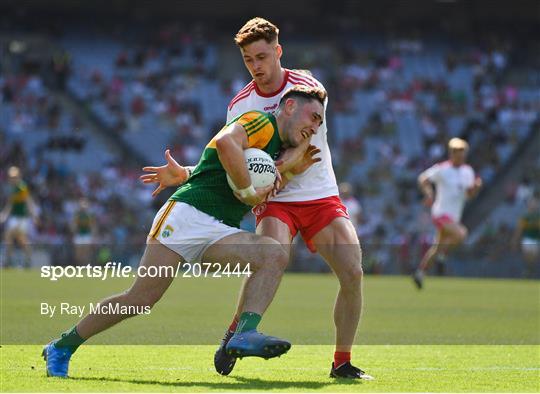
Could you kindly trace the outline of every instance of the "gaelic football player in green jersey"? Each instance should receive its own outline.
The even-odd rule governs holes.
[[[521,249],[526,265],[525,277],[534,277],[535,269],[538,265],[540,253],[540,201],[537,196],[532,196],[527,203],[527,211],[520,217],[515,230],[512,242],[515,249],[516,249],[521,241]]]
[[[289,257],[280,244],[271,238],[250,233],[239,229],[240,220],[251,207],[265,201],[275,186],[254,189],[244,159],[243,150],[250,148],[260,148],[275,158],[282,148],[293,147],[308,148],[310,138],[323,122],[325,91],[317,87],[294,86],[282,97],[275,115],[254,111],[239,116],[223,128],[207,145],[189,181],[180,187],[156,215],[147,242],[147,246],[140,263],[141,267],[171,267],[173,273],[182,261],[191,262],[220,263],[233,261],[244,267],[248,265],[252,273],[245,292],[244,305],[236,333],[227,345],[227,351],[240,357],[253,356],[268,358],[279,356],[289,350],[290,342],[261,334],[256,330],[263,314],[273,299]],[[107,310],[123,310],[127,313],[90,313],[58,339],[46,345],[43,351],[48,376],[67,377],[70,356],[87,339],[109,328],[127,317],[142,313],[153,306],[162,296],[175,278],[169,276],[151,277],[139,275],[127,291],[101,301],[100,305]],[[228,185],[226,178],[227,173],[239,190],[235,195]]]
[[[73,235],[74,255],[74,260],[76,265],[89,265],[93,250],[94,235],[97,231],[96,224],[94,215],[91,211],[89,202],[85,197],[79,200],[78,207],[73,216],[71,224],[71,230]]]
[[[3,240],[6,246],[6,267],[11,267],[13,248],[16,243],[22,248],[25,258],[24,266],[27,268],[31,266],[31,246],[28,237],[32,218],[37,223],[37,215],[38,211],[36,205],[31,197],[27,184],[22,179],[20,169],[14,166],[8,169],[8,181],[12,188],[10,197],[6,205],[0,213],[0,224],[6,222]]]

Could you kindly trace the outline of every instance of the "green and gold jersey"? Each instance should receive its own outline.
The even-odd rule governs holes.
[[[177,189],[170,199],[176,201],[187,203],[221,221],[227,225],[238,228],[244,215],[250,210],[250,206],[244,204],[235,197],[227,182],[226,173],[218,157],[216,146],[216,138],[231,124],[236,122],[243,126],[247,134],[249,148],[257,148],[266,152],[275,159],[279,153],[282,146],[275,117],[271,114],[258,111],[250,111],[236,118],[226,125],[208,144],[204,150],[200,160],[188,181]]]
[[[540,212],[531,212],[526,214],[520,219],[520,223],[523,231],[522,234],[523,237],[540,240]]]
[[[76,213],[75,217],[75,221],[76,233],[79,235],[86,235],[91,234],[91,230],[92,218],[89,212],[85,211],[86,210],[81,210]]]
[[[29,191],[25,181],[21,181],[13,186],[10,198],[12,205],[11,215],[17,217],[28,217],[28,203]]]

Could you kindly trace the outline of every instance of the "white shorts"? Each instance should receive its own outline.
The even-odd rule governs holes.
[[[233,227],[229,226],[219,221],[215,218],[205,213],[186,203],[173,201],[168,201],[161,208],[155,216],[149,236],[155,239],[172,250],[177,253],[189,263],[195,263],[200,262],[203,255],[207,248],[216,242],[230,235],[246,231]]]
[[[8,218],[6,225],[6,232],[13,231],[17,231],[22,233],[27,234],[30,229],[30,218],[26,217],[20,217],[12,216]]]
[[[540,241],[536,240],[536,239],[524,237],[522,240],[522,252],[528,254],[538,254],[540,251]]]
[[[93,238],[92,234],[76,234],[73,239],[73,243],[76,245],[85,245],[92,244],[93,242]]]

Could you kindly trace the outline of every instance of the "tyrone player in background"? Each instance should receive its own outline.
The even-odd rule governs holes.
[[[326,120],[311,140],[316,150],[308,149],[306,155],[299,165],[283,174],[284,186],[278,195],[270,201],[254,208],[257,225],[257,234],[268,236],[281,243],[289,255],[292,240],[299,231],[312,252],[317,251],[326,261],[338,278],[340,286],[334,308],[334,321],[336,329],[336,347],[330,373],[330,377],[373,379],[351,363],[351,352],[360,318],[362,306],[362,253],[356,231],[340,198],[327,141]],[[281,67],[282,48],[278,41],[279,28],[263,18],[253,18],[246,23],[235,36],[235,41],[239,48],[245,65],[253,79],[230,102],[227,113],[228,122],[244,112],[254,110],[269,112],[274,111],[287,88],[296,85],[323,88],[322,84],[309,74]],[[236,358],[226,353],[226,346],[236,329],[244,300],[244,291],[250,279],[243,283],[235,315],[214,357],[214,364],[218,373],[228,375],[234,368]],[[167,164],[161,167],[154,167],[153,182],[160,183],[153,195],[170,186],[176,186],[186,181],[191,170],[178,164],[166,152]],[[313,159],[312,155],[320,151],[320,159]]]
[[[475,197],[482,185],[481,179],[475,176],[473,169],[466,162],[466,157],[469,147],[467,142],[459,138],[453,138],[448,142],[449,160],[434,165],[420,174],[418,179],[419,185],[425,197],[424,202],[426,206],[431,207],[432,219],[437,229],[435,242],[425,254],[413,276],[414,281],[418,288],[422,288],[425,273],[436,259],[444,260],[449,249],[460,244],[466,239],[468,232],[466,227],[460,222],[466,199]],[[435,185],[435,200],[434,195],[433,184]]]

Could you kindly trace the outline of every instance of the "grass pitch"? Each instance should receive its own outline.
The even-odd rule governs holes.
[[[221,377],[212,368],[213,346],[92,345],[81,348],[74,357],[70,369],[71,379],[45,378],[44,364],[39,355],[41,346],[10,345],[2,348],[2,391],[53,391],[98,392],[123,391],[132,392],[171,391],[204,392],[219,391],[382,392],[540,392],[539,346],[512,346],[408,345],[372,345],[357,347],[354,351],[356,361],[375,377],[375,381],[337,381],[328,377],[332,346],[301,345],[293,347],[289,353],[280,358],[267,361],[253,358],[240,360],[230,377]]]
[[[242,391],[413,392],[540,392],[540,281],[484,280],[445,278],[428,278],[425,291],[418,292],[407,277],[365,277],[365,309],[352,361],[377,379],[369,382],[334,381],[328,377],[333,350],[332,307],[338,284],[331,275],[286,274],[274,302],[261,323],[261,331],[290,339],[294,346],[286,356],[268,361],[251,358],[240,360],[230,377],[223,377],[215,373],[212,362],[213,352],[231,316],[240,280],[233,279],[190,279],[178,278],[150,315],[133,318],[92,339],[77,352],[73,359],[68,380],[45,378],[44,361],[40,357],[42,345],[76,323],[79,317],[62,315],[51,318],[40,315],[40,302],[86,304],[127,288],[131,280],[68,279],[52,283],[39,277],[38,271],[0,271],[1,279],[0,321],[1,325],[0,391],[91,391],[95,392],[112,391]]]

